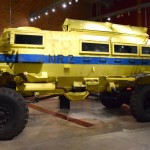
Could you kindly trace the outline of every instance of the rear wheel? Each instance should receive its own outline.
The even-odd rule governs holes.
[[[28,119],[28,109],[26,101],[21,95],[14,90],[7,88],[0,88],[0,140],[8,140],[12,139],[20,133],[22,132],[22,131],[25,127],[27,123]]]
[[[140,87],[135,91],[131,97],[130,102],[130,108],[133,115],[138,121],[143,122],[149,122],[150,120],[150,86],[148,85],[149,86],[144,86]]]
[[[103,92],[100,96],[100,100],[103,105],[107,108],[120,108],[122,106],[123,102],[123,101],[119,99],[117,95],[107,92]]]

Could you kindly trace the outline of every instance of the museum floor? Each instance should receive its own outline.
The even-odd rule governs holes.
[[[30,113],[29,121],[24,131],[17,137],[10,141],[0,141],[0,150],[150,150],[150,123],[140,123],[135,120],[131,115],[129,107],[123,105],[121,109],[117,109],[111,110],[104,108],[98,100],[92,97],[82,102],[71,102],[71,108],[69,111],[65,110],[58,110],[58,99],[56,98],[44,100],[40,102],[29,107]]]

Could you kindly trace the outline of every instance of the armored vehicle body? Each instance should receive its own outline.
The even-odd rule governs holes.
[[[99,96],[102,103],[105,107],[112,108],[119,108],[124,103],[129,104],[133,115],[138,121],[145,122],[150,121],[150,46],[149,37],[147,33],[147,28],[143,27],[139,27],[100,22],[96,22],[68,19],[66,19],[63,25],[63,31],[47,31],[36,28],[30,27],[8,28],[3,31],[0,41],[0,113],[0,140],[6,140],[11,139],[20,133],[24,128],[28,119],[28,110],[26,96],[35,96],[35,101],[41,95],[59,96],[60,104],[60,109],[69,108],[71,101],[85,100],[87,96],[91,94]]]

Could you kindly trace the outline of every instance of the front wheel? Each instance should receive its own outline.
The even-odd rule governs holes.
[[[7,88],[0,88],[0,140],[8,140],[12,139],[20,133],[22,132],[22,131],[25,127],[27,123],[28,119],[28,109],[26,100],[18,93],[14,90]]]
[[[138,121],[143,122],[149,122],[150,120],[150,86],[148,85],[149,86],[144,86],[137,88],[137,89],[133,94],[131,97],[130,102],[130,108],[133,115]]]

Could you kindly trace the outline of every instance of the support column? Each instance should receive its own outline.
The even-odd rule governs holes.
[[[138,26],[142,26],[142,9],[139,8],[139,10],[137,10],[137,24]],[[142,4],[142,0],[137,0],[137,5],[141,5]]]
[[[60,109],[70,109],[70,102],[64,95],[60,95],[62,96],[59,96],[59,105]]]

